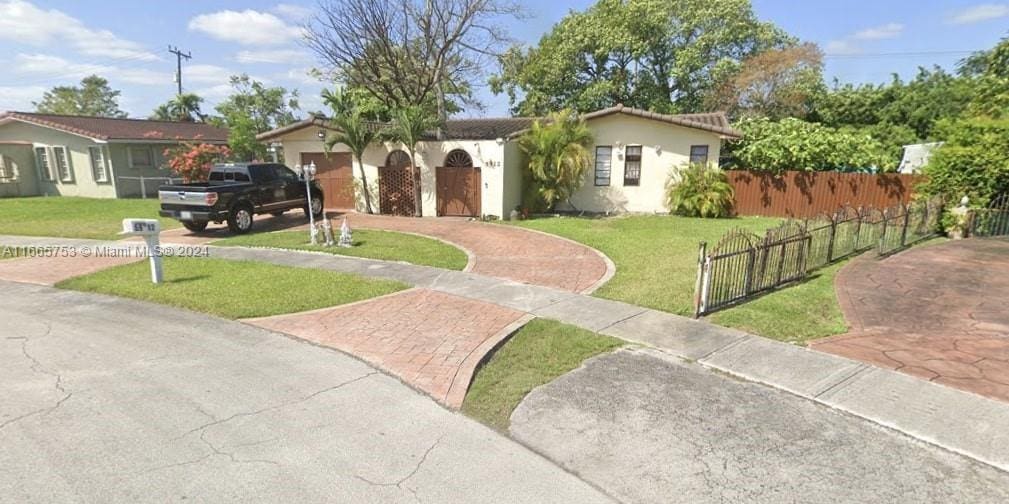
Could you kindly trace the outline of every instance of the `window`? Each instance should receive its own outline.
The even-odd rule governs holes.
[[[130,166],[133,168],[149,168],[154,166],[153,158],[153,151],[148,147],[130,147],[129,150]]]
[[[292,182],[298,182],[299,178],[297,174],[285,166],[281,165],[273,165],[273,170],[276,178],[282,181],[291,183]]]
[[[595,186],[608,186],[610,182],[612,158],[612,147],[608,146],[597,146],[595,154]]]
[[[625,159],[624,182],[624,186],[639,186],[640,183],[642,146],[627,146],[625,152]]]
[[[13,161],[6,156],[0,155],[0,183],[6,183],[15,181],[17,179],[17,175]]]
[[[36,162],[44,180],[51,181],[53,180],[53,175],[46,147],[36,147],[35,150]]]
[[[97,182],[109,182],[108,173],[103,150],[101,147],[88,147],[89,154],[94,180]]]
[[[234,172],[234,180],[237,182],[250,182],[250,178],[248,173],[238,171],[240,172]]]
[[[705,145],[695,145],[690,147],[690,164],[707,164],[708,160],[709,146]]]
[[[60,180],[64,182],[71,182],[73,179],[73,174],[70,166],[66,147],[60,146],[52,146],[53,157]]]

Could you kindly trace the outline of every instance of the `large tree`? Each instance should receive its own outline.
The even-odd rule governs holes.
[[[268,87],[244,74],[230,77],[233,93],[214,108],[220,116],[211,121],[229,128],[229,144],[234,158],[246,161],[266,158],[266,146],[256,140],[256,135],[296,121],[295,111],[299,109],[298,94],[297,90],[289,91],[282,87]]]
[[[497,24],[500,18],[519,14],[519,8],[508,0],[326,0],[321,2],[319,13],[308,26],[306,43],[347,87],[365,89],[391,109],[418,107],[430,108],[442,121],[446,118],[453,103],[473,104],[471,83],[481,81],[488,56],[496,56],[500,45],[509,39]]]
[[[46,91],[40,102],[32,102],[37,112],[56,114],[123,118],[128,115],[119,109],[118,102],[120,91],[112,89],[105,78],[94,75],[83,78],[78,86],[58,86]]]
[[[739,71],[727,78],[710,96],[706,107],[713,110],[725,110],[733,117],[751,116],[778,119],[789,117],[805,118],[810,115],[816,99],[826,91],[822,75],[822,53],[815,44],[807,43],[781,49],[772,49],[755,55],[743,61]]]
[[[795,41],[772,24],[757,20],[749,0],[601,0],[588,10],[569,14],[532,48],[515,47],[501,58],[501,71],[491,79],[492,91],[508,94],[514,112],[524,115],[539,115],[567,106],[582,112],[622,103],[629,106],[665,112],[691,112],[700,110],[713,87],[738,70],[742,60],[769,49],[790,45]]]
[[[202,122],[206,120],[206,116],[201,110],[201,105],[205,100],[194,93],[185,93],[177,95],[167,102],[155,108],[150,117],[152,119],[170,121],[197,122]]]

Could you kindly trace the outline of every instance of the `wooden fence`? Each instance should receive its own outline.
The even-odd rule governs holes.
[[[918,175],[896,174],[866,174],[856,173],[788,171],[778,177],[768,173],[739,170],[731,170],[726,173],[735,191],[734,211],[738,215],[757,215],[775,217],[808,218],[823,213],[831,213],[843,205],[858,208],[883,208],[909,203],[915,185],[922,177]]]

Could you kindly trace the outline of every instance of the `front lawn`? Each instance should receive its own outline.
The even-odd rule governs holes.
[[[353,234],[354,248],[313,246],[309,244],[308,231],[283,231],[236,236],[213,242],[213,245],[226,246],[267,247],[315,251],[357,257],[395,261],[402,261],[414,264],[454,270],[461,270],[465,268],[468,258],[462,250],[437,240],[414,235],[395,232],[374,230],[354,230]],[[337,235],[340,231],[334,230]]]
[[[625,216],[609,218],[546,218],[521,221],[516,224],[569,238],[600,250],[614,261],[616,269],[615,277],[598,290],[594,295],[686,316],[692,315],[697,269],[698,243],[704,239],[713,248],[724,233],[735,227],[741,227],[762,235],[765,230],[778,224],[781,219],[757,217],[729,219],[702,219],[671,216]],[[810,279],[803,283],[773,291],[759,298],[708,316],[713,322],[779,340],[799,342],[846,332],[846,326],[834,293],[833,281],[840,264],[812,272]]]
[[[157,285],[150,282],[149,262],[144,260],[65,280],[57,284],[59,288],[107,294],[164,304],[233,319],[266,316],[303,311],[359,301],[405,289],[406,285],[392,281],[368,279],[353,275],[321,270],[282,266],[250,261],[230,261],[221,259],[166,257],[163,264],[165,282]]]
[[[176,220],[158,217],[160,206],[158,199],[108,199],[73,197],[29,197],[25,198],[0,198],[0,234],[100,239],[117,239],[122,227],[121,223],[124,218],[137,218],[160,219],[163,230],[180,226]]]
[[[525,396],[535,387],[548,383],[558,377],[580,366],[583,361],[596,355],[616,349],[624,344],[622,340],[594,333],[577,327],[546,319],[534,319],[522,328],[494,353],[490,360],[478,369],[463,403],[462,410],[465,414],[501,431],[507,431],[511,414]]]

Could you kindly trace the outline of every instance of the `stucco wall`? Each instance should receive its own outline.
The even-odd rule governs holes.
[[[721,139],[716,134],[633,116],[617,114],[590,120],[588,125],[594,135],[595,145],[592,149],[593,164],[587,172],[583,185],[571,198],[575,209],[594,212],[666,212],[665,197],[665,186],[676,169],[688,163],[691,145],[709,145],[708,160],[716,164],[720,154]],[[640,186],[624,186],[625,155],[626,145],[642,145]],[[595,186],[594,167],[595,146],[612,146],[611,177],[609,186]]]
[[[145,177],[143,188],[146,192],[148,198],[156,198],[158,187],[169,182],[163,178],[175,177],[167,166],[167,162],[163,154],[164,150],[172,145],[165,144],[120,143],[108,144],[108,150],[112,164],[112,171],[114,176],[119,197],[129,198],[142,196],[142,189],[139,177]],[[153,155],[153,167],[137,167],[131,165],[129,151],[131,147],[150,149]],[[145,180],[150,176],[152,180]]]
[[[504,190],[503,199],[503,218],[509,218],[511,211],[522,205],[524,181],[523,174],[527,161],[518,144],[515,140],[504,144],[504,155],[503,186]]]
[[[16,177],[12,180],[0,180],[0,197],[34,196],[39,194],[36,179],[36,173],[31,145],[0,144],[0,154],[9,167],[13,170]]]
[[[103,145],[84,137],[18,122],[13,122],[0,127],[0,141],[24,141],[33,142],[33,147],[47,147],[55,180],[49,181],[41,177],[35,162],[33,149],[31,165],[22,168],[34,170],[37,184],[37,194],[115,198],[117,193],[111,179],[104,183],[95,181],[91,166],[88,147]],[[72,181],[60,181],[51,149],[52,146],[65,146],[68,151],[68,161],[73,174]]]
[[[504,198],[504,147],[493,141],[461,140],[463,141],[424,142],[417,152],[417,163],[421,170],[423,216],[436,216],[435,168],[443,164],[444,159],[449,151],[460,148],[468,152],[476,166],[481,168],[481,208],[483,214],[501,217],[507,214]],[[323,143],[317,136],[318,128],[303,128],[273,140],[282,144],[286,163],[291,169],[300,163],[302,153],[324,152]],[[397,144],[377,144],[368,148],[363,157],[365,175],[372,189],[373,205],[378,212],[378,167],[384,165],[389,152],[403,147]],[[358,188],[361,183],[360,168],[355,158],[353,171]],[[338,144],[333,147],[333,152],[350,152],[346,145]],[[359,190],[356,195],[359,210],[363,210],[363,196]]]

